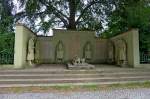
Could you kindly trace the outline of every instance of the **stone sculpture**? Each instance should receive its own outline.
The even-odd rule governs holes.
[[[83,58],[75,57],[72,61],[72,62],[67,64],[68,68],[71,69],[92,69],[96,66],[86,63],[85,61],[85,58]]]
[[[126,49],[124,45],[122,45],[119,51],[119,60],[126,60]]]
[[[85,59],[86,58],[82,58],[81,61],[82,66],[83,65],[86,64]]]
[[[76,57],[72,60],[72,64],[77,66],[82,65],[86,65],[88,63],[85,62],[85,58],[82,58]]]
[[[118,57],[117,55],[118,60],[117,64],[124,67],[125,66],[127,65],[127,54],[126,50],[127,52],[126,44],[123,40],[119,40],[118,50],[117,54],[118,52]]]
[[[64,57],[64,48],[62,42],[59,42],[57,46],[56,53],[56,58],[58,61],[62,61]]]
[[[40,42],[37,40],[36,39],[35,46],[35,53],[34,57],[35,55],[35,60],[36,64],[40,63]]]
[[[27,56],[27,60],[29,64],[29,65],[33,65],[34,59],[35,58],[34,55],[34,50],[35,48],[34,43],[35,37],[31,37],[28,42],[28,49]]]
[[[108,45],[108,63],[112,64],[114,61],[114,47],[112,42],[109,42]]]
[[[92,52],[91,48],[92,50],[90,43],[87,43],[85,47],[85,49],[84,56],[86,60],[90,60],[92,57]]]
[[[72,62],[73,65],[79,65],[80,63],[80,58],[76,57],[75,57]]]

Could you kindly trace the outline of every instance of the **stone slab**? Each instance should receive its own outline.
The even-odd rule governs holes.
[[[94,69],[95,67],[95,66],[90,64],[78,65],[73,65],[70,63],[68,63],[67,66],[68,69],[77,69],[75,70],[83,69]]]

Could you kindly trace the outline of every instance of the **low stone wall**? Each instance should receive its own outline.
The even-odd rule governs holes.
[[[150,69],[150,64],[140,64],[139,68],[140,67]]]
[[[4,65],[0,65],[0,69],[13,69],[14,67],[14,65],[6,64]]]

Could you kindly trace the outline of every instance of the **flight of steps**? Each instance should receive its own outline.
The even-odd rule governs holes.
[[[13,87],[32,86],[50,86],[70,84],[76,85],[95,84],[107,84],[120,83],[135,82],[139,82],[150,81],[150,70],[148,69],[141,69],[123,68],[106,68],[108,69],[103,69],[85,70],[59,70],[41,69],[34,69],[16,70],[0,70],[0,87]]]

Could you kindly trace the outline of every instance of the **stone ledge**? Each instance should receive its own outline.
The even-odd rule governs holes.
[[[77,70],[82,69],[94,69],[95,67],[95,66],[90,64],[80,65],[73,65],[70,63],[68,63],[67,66],[68,69],[72,69],[73,71],[73,69]]]
[[[0,64],[0,69],[13,69],[14,67],[14,65],[12,64],[3,64],[5,65]]]

